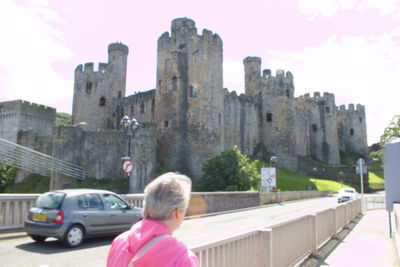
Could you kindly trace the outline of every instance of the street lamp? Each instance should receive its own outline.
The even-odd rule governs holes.
[[[272,162],[275,162],[276,164],[277,158],[276,156],[271,156],[270,161],[270,167],[272,167]]]
[[[121,121],[121,128],[125,129],[124,130],[124,134],[128,137],[128,160],[131,160],[131,138],[134,137],[135,137],[135,132],[139,125],[139,124],[135,118],[133,118],[130,120],[128,116],[124,116]],[[127,173],[127,193],[129,193],[130,185],[130,177],[131,171]]]

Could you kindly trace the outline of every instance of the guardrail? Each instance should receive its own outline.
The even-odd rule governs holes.
[[[361,213],[361,199],[350,202],[346,202],[334,208],[327,209],[315,213],[301,216],[284,221],[265,226],[260,229],[247,231],[227,238],[199,246],[191,247],[191,249],[199,258],[200,266],[207,266],[207,267],[220,266],[289,266],[298,262],[302,259],[310,255],[316,255],[318,248],[327,242],[330,238],[335,237],[338,232],[352,221],[357,215]]]

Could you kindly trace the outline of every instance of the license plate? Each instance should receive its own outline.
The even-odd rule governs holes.
[[[33,214],[33,219],[36,220],[42,221],[46,221],[47,217],[45,214]]]

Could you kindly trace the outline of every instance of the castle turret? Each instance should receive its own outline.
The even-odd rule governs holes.
[[[354,104],[349,104],[347,111],[345,107],[346,106],[342,105],[337,109],[337,127],[340,149],[348,152],[352,152],[367,156],[369,152],[368,149],[367,134],[366,123],[365,108],[363,105],[357,104],[356,108],[355,110]]]
[[[194,20],[186,18],[173,19],[171,26],[171,36],[167,31],[158,40],[156,98],[156,119],[158,130],[158,135],[163,155],[158,157],[164,161],[159,163],[166,167],[183,171],[190,170],[195,178],[201,174],[201,167],[203,162],[220,151],[221,143],[221,133],[223,126],[222,53],[222,41],[220,37],[208,30],[204,29],[202,35],[198,35]]]
[[[252,96],[259,92],[261,88],[261,58],[257,57],[246,57],[243,61],[244,65],[245,79],[245,95],[248,96]]]
[[[126,45],[119,43],[113,43],[108,46],[108,63],[99,63],[98,67],[98,71],[94,71],[93,63],[85,63],[83,68],[81,64],[75,69],[74,92],[72,118],[72,123],[76,124],[85,123],[84,129],[89,130],[97,130],[114,129],[118,126],[114,117],[115,113],[115,107],[113,107],[114,99],[125,97],[126,85],[127,59],[129,50]]]

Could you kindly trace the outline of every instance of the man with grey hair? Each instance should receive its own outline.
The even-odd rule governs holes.
[[[182,223],[189,202],[191,189],[191,181],[187,176],[177,173],[170,172],[160,176],[147,185],[144,191],[144,201],[143,220],[133,225],[130,230],[121,234],[114,239],[108,255],[107,266],[110,267],[119,266],[123,267],[130,266],[198,266],[198,259],[185,245],[174,238],[172,234]]]

